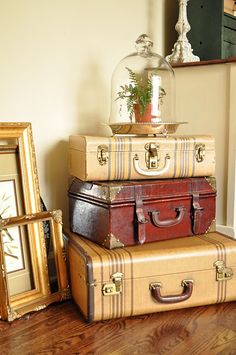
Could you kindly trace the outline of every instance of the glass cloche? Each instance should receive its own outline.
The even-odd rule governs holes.
[[[153,43],[147,35],[143,34],[136,41],[136,51],[122,59],[118,64],[113,73],[111,85],[111,109],[110,113],[109,124],[112,130],[121,127],[121,132],[113,131],[113,133],[136,133],[137,128],[139,133],[151,133],[141,130],[161,126],[165,123],[175,125],[175,96],[175,82],[174,71],[168,62],[161,56],[151,51]]]

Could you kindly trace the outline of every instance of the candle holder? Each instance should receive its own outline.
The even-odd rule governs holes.
[[[190,0],[178,0],[179,4],[179,14],[178,21],[176,24],[175,28],[179,35],[178,39],[174,46],[172,50],[172,54],[168,55],[165,59],[171,64],[189,62],[193,62],[200,61],[200,58],[192,53],[193,51],[189,42],[187,38],[187,33],[190,31],[191,27],[188,21],[187,16],[187,2]]]

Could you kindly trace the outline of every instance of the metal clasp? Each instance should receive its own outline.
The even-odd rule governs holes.
[[[162,283],[160,282],[152,282],[151,284],[150,282],[149,289],[152,290],[158,288],[162,288]]]
[[[109,156],[108,146],[104,145],[99,145],[97,149],[97,158],[98,160],[100,165],[104,165],[108,162]]]
[[[195,149],[195,153],[196,161],[198,162],[202,162],[204,160],[205,156],[205,144],[196,144]]]
[[[160,159],[158,150],[160,149],[159,145],[154,142],[149,142],[151,143],[146,143],[144,147],[147,152],[145,153],[145,157],[146,165],[148,169],[154,169],[158,168],[159,163]]]
[[[116,295],[121,293],[122,291],[122,282],[124,274],[119,272],[118,272],[111,275],[112,283],[107,283],[103,285],[102,292],[104,296]]]
[[[232,279],[233,275],[233,271],[232,268],[229,268],[225,266],[225,262],[221,260],[219,260],[215,262],[214,265],[216,268],[216,281],[223,281],[227,280]]]

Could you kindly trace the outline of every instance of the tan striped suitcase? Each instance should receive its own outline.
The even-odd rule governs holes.
[[[208,176],[214,175],[215,171],[215,139],[211,136],[179,136],[163,137],[145,136],[129,136],[101,137],[74,135],[69,137],[69,173],[74,176],[84,181],[126,180],[132,180],[187,177]]]
[[[65,231],[68,241],[68,250],[72,295],[74,300],[88,321],[93,321],[109,319],[127,316],[131,316],[190,307],[224,302],[236,300],[236,241],[216,232],[209,234],[151,243],[112,250],[106,249],[90,241],[70,232]]]

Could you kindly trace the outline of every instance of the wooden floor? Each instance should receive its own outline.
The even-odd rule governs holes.
[[[41,311],[33,313],[11,323],[0,321],[0,354],[22,355],[31,354],[97,354],[101,355],[120,354],[124,355],[141,354],[145,355],[154,354],[189,355],[194,354],[209,355],[213,354],[224,355],[231,355],[236,354],[236,302],[215,305],[167,312],[143,316],[98,322],[89,324],[84,321],[75,305],[71,300],[66,302],[52,305]]]

